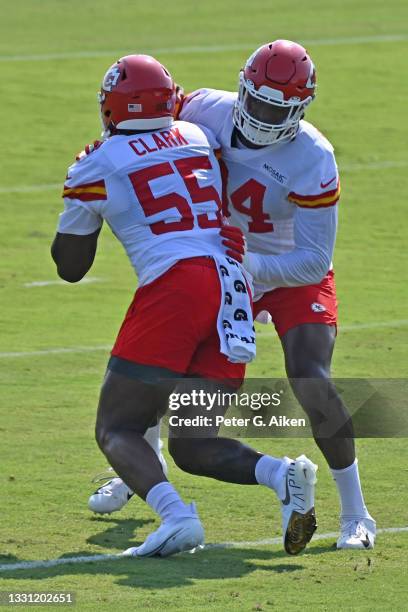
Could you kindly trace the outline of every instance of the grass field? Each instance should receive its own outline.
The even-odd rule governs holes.
[[[135,499],[120,513],[103,519],[90,516],[85,503],[93,489],[90,479],[106,465],[93,439],[94,411],[108,353],[135,287],[134,275],[119,244],[104,230],[91,276],[99,282],[76,285],[24,286],[32,282],[57,280],[49,249],[62,203],[60,193],[66,170],[77,151],[100,134],[95,94],[106,68],[121,54],[150,51],[166,64],[187,91],[203,85],[234,90],[239,68],[252,50],[262,43],[279,37],[305,41],[318,68],[318,97],[307,115],[335,144],[342,177],[343,194],[335,263],[340,304],[340,327],[332,372],[338,377],[403,378],[407,375],[408,313],[405,182],[408,167],[406,105],[407,98],[408,6],[404,0],[331,0],[312,0],[304,5],[236,0],[164,3],[157,1],[113,4],[103,0],[40,0],[1,1],[0,46],[2,125],[0,180],[1,221],[0,298],[1,439],[0,564],[120,552],[132,542],[141,542],[156,524],[152,511]],[[279,535],[279,508],[270,492],[260,487],[245,488],[188,476],[170,464],[172,479],[186,500],[196,499],[209,543],[237,542],[233,548],[214,547],[166,560],[117,560],[6,572],[0,568],[0,591],[76,591],[78,609],[261,610],[407,610],[407,532],[379,534],[377,548],[368,554],[333,550],[333,536],[314,541],[306,554],[293,558],[285,556],[279,545],[261,542]],[[358,440],[358,454],[367,503],[380,528],[407,527],[408,448],[405,439]],[[263,440],[255,446],[276,455],[304,452],[320,464],[317,503],[320,535],[337,531],[338,503],[329,472],[312,440]],[[271,328],[259,333],[257,361],[250,367],[250,376],[284,377],[282,353]]]

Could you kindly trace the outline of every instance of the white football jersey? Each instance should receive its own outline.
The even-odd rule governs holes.
[[[58,232],[83,235],[95,232],[105,220],[124,247],[139,278],[139,285],[145,285],[161,275],[179,260],[199,256],[224,255],[219,229],[221,222],[221,178],[218,162],[213,151],[218,145],[210,131],[182,121],[176,121],[171,128],[154,132],[112,136],[89,154],[83,154],[69,169],[63,192],[65,210],[60,216]]]
[[[334,246],[337,223],[336,203],[340,193],[339,176],[332,146],[322,134],[308,122],[302,120],[296,137],[291,141],[255,149],[246,148],[234,137],[233,108],[238,94],[219,90],[204,89],[191,93],[184,101],[179,117],[211,129],[221,147],[222,169],[224,184],[224,212],[229,218],[231,224],[240,227],[247,237],[248,250],[257,254],[278,255],[275,276],[272,269],[274,262],[270,259],[271,271],[270,282],[258,283],[257,294],[281,286],[293,286],[310,283],[313,276],[303,274],[304,267],[298,259],[314,248],[328,258],[329,266]]]

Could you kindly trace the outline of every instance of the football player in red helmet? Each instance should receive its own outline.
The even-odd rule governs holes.
[[[314,65],[306,50],[298,44],[283,40],[278,40],[260,47],[252,54],[240,72],[238,97],[234,106],[233,121],[244,141],[252,145],[263,146],[290,141],[296,134],[305,110],[315,97],[316,73]]]
[[[175,83],[167,69],[153,57],[146,55],[129,55],[119,59],[106,72],[97,96],[100,107],[100,112],[102,127],[102,138],[105,139],[112,135],[133,130],[142,131],[161,129],[171,126],[174,116],[176,116],[183,97],[183,90],[181,86]],[[100,146],[104,140],[96,140],[91,144],[86,146],[83,153],[87,155]]]
[[[340,181],[332,144],[303,116],[316,94],[316,70],[307,50],[298,43],[287,40],[275,40],[260,47],[251,55],[240,72],[238,93],[209,89],[197,90],[185,98],[179,115],[182,120],[194,122],[213,130],[222,150],[222,165],[225,182],[224,214],[244,232],[248,249],[243,263],[255,280],[254,313],[271,316],[284,351],[286,371],[296,396],[311,420],[315,440],[328,463],[337,486],[341,504],[339,548],[365,549],[374,547],[376,524],[366,507],[361,487],[355,450],[352,420],[330,377],[331,361],[336,338],[337,304],[332,257],[336,238],[338,201],[340,196]],[[230,235],[230,242],[236,240],[242,245],[239,235]],[[319,424],[326,422],[328,426],[323,434]]]
[[[146,55],[129,55],[121,58],[108,69],[104,77],[98,97],[100,105],[102,125],[105,132],[110,135],[119,132],[123,133],[130,130],[145,131],[165,128],[172,125],[177,98],[176,91],[176,85],[167,69],[153,57]]]
[[[258,301],[255,293],[255,313],[271,316],[283,347],[287,374],[297,398],[310,418],[316,442],[328,463],[337,486],[341,504],[340,533],[336,547],[365,550],[374,546],[376,525],[365,504],[360,482],[354,443],[352,419],[330,378],[331,360],[336,337],[337,303],[331,259],[334,247],[337,223],[337,204],[340,194],[340,183],[332,146],[313,125],[303,120],[306,109],[315,97],[316,85],[315,67],[306,49],[291,40],[277,40],[259,47],[249,58],[239,76],[239,91],[235,101],[226,101],[226,96],[208,94],[206,103],[193,94],[191,104],[185,104],[186,113],[180,117],[211,128],[210,111],[210,105],[220,107],[220,97],[225,99],[224,113],[232,104],[232,132],[215,133],[223,147],[228,199],[226,203],[232,222],[244,231],[249,249],[243,263],[259,284]],[[261,150],[255,158],[252,149]],[[234,238],[242,245],[240,236]],[[243,198],[250,198],[248,205]]]

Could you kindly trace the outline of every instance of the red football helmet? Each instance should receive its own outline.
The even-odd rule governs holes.
[[[152,57],[147,55],[129,55],[121,58],[109,68],[104,77],[98,99],[100,104],[102,121],[105,132],[111,133],[117,130],[129,130],[142,131],[159,129],[168,127],[172,124],[176,101],[176,86],[170,74],[162,64]]]
[[[234,124],[241,134],[250,142],[260,147],[293,139],[298,129],[299,121],[303,117],[305,108],[314,99],[316,84],[315,67],[306,50],[299,44],[285,40],[276,40],[261,47],[253,53],[240,73],[239,93],[234,109]]]

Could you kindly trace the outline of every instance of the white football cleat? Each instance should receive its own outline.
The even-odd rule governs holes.
[[[133,491],[118,477],[113,477],[95,491],[90,497],[88,501],[88,508],[92,511],[99,514],[109,514],[121,510],[134,495]],[[166,461],[162,453],[161,452],[159,458],[164,473],[167,477],[168,469]],[[111,467],[109,471],[113,471]]]
[[[341,531],[340,536],[337,541],[337,549],[366,549],[366,550],[374,548],[376,533],[376,522],[371,518],[365,517],[367,518],[341,518]]]
[[[297,555],[303,550],[311,539],[317,527],[314,506],[314,491],[317,480],[316,476],[317,466],[310,461],[305,455],[301,455],[294,461],[286,457],[284,459],[288,466],[285,476],[285,486],[286,494],[285,499],[281,500],[281,504],[283,535],[283,540],[285,551],[291,555]]]
[[[91,495],[88,501],[88,508],[92,511],[99,514],[109,514],[121,510],[134,494],[120,478],[116,477],[107,482],[95,491],[94,495]]]
[[[124,551],[121,555],[131,557],[150,557],[155,556],[166,557],[184,551],[192,551],[198,547],[203,547],[204,541],[204,529],[196,512],[195,505],[191,503],[190,507],[192,512],[191,516],[178,518],[173,520],[162,523],[158,529],[148,536],[144,543],[137,547],[132,547]]]

